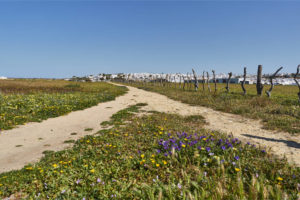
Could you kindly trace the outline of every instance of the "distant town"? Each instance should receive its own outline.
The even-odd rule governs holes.
[[[73,81],[88,82],[111,81],[138,81],[147,82],[164,81],[180,83],[181,82],[194,82],[195,79],[192,73],[183,74],[181,73],[166,74],[160,73],[162,74],[154,73],[124,73],[108,74],[103,73],[96,75],[92,75],[81,77],[74,76],[64,80]],[[274,85],[296,85],[296,84],[293,78],[294,74],[290,73],[282,73],[277,75],[273,81]],[[226,83],[228,78],[228,74],[220,73],[221,74],[216,74],[215,78],[217,83]],[[244,79],[242,75],[233,74],[230,80],[230,83],[237,84],[241,83]],[[198,82],[202,83],[204,79],[206,82],[209,78],[209,82],[213,82],[213,78],[211,74],[208,78],[206,72],[203,77],[202,73],[197,75]],[[245,84],[256,84],[257,75],[247,75],[246,79]],[[264,84],[270,84],[268,77],[272,74],[264,74],[262,82]]]
[[[148,82],[163,81],[180,83],[181,82],[191,82],[191,83],[195,81],[193,74],[191,73],[184,74],[180,73],[174,73],[168,74],[160,73],[162,74],[156,73],[119,73],[111,74],[101,73],[97,75],[91,75],[80,77],[74,76],[70,78],[63,79],[68,81],[89,82],[114,81],[137,81]],[[296,85],[293,76],[295,75],[291,73],[282,73],[277,75],[275,79],[273,79],[274,85]],[[243,75],[233,74],[229,82],[233,84],[240,84],[243,80]],[[228,74],[221,73],[215,75],[216,81],[218,83],[226,83],[228,78]],[[204,79],[206,82],[208,78],[212,84],[213,80],[212,74],[209,78],[206,73],[204,74],[198,74],[197,77],[199,83],[203,82]],[[246,78],[245,84],[256,84],[257,76],[248,74]],[[262,82],[264,84],[270,84],[268,77],[272,74],[264,74]],[[0,75],[0,80],[4,80],[9,78]]]

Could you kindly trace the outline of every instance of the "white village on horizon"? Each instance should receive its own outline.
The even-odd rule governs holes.
[[[171,82],[177,83],[182,82],[194,82],[194,78],[192,73],[183,74],[181,73],[172,73],[168,74],[160,73],[162,74],[156,73],[121,73],[109,74],[101,73],[103,74],[84,76],[86,77],[78,77],[74,76],[64,80],[78,80],[83,82],[85,81],[98,82],[103,81],[118,80],[122,79],[130,81],[140,81],[149,82],[162,79],[166,80],[167,78]],[[274,85],[297,85],[292,76],[293,74],[279,73],[277,78],[273,79]],[[216,83],[226,83],[229,75],[224,73],[219,73],[221,74],[216,74]],[[240,84],[243,80],[243,75],[233,74],[231,80],[230,78],[230,83],[235,84]],[[257,79],[257,75],[247,75],[246,79],[245,84],[256,84]],[[269,79],[267,78],[263,78],[262,81],[263,84],[270,84]],[[202,82],[203,78],[203,75],[197,75],[198,82]],[[205,72],[204,80],[207,80],[207,76]],[[213,78],[209,78],[209,82],[213,82]]]

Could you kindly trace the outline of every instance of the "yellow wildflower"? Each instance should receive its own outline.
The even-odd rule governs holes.
[[[153,155],[152,153],[151,157],[155,157],[154,153]]]
[[[88,167],[87,163],[86,165],[85,163],[84,167]]]
[[[144,158],[145,155],[143,154],[141,154],[141,158]]]
[[[235,168],[235,171],[238,172],[241,170],[239,168]]]
[[[60,173],[63,173],[63,170],[60,170]]]
[[[51,165],[55,168],[57,167],[57,164],[55,164]]]
[[[165,161],[163,161],[163,164],[166,165],[168,163]]]
[[[208,140],[206,139],[208,138],[203,138],[204,141]]]
[[[41,168],[40,173],[43,173],[44,170],[42,169]]]
[[[90,172],[93,173],[95,172],[95,169],[91,169]]]
[[[282,181],[284,179],[280,177],[277,178],[278,181]]]
[[[157,164],[156,163],[156,167],[159,167],[161,165]]]
[[[182,147],[185,148],[187,146],[184,144],[182,144]]]
[[[26,170],[33,170],[33,168],[31,167],[27,167]]]

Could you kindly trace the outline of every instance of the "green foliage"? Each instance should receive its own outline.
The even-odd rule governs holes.
[[[188,86],[186,86],[186,90],[180,89],[178,84],[170,83],[164,87],[154,84],[143,84],[136,82],[129,84],[138,88],[159,93],[168,96],[169,98],[193,105],[197,105],[209,107],[221,111],[237,114],[256,119],[262,119],[265,128],[275,130],[280,130],[295,134],[300,134],[300,106],[298,102],[298,95],[297,97],[298,90],[297,86],[286,86],[276,85],[273,90],[271,99],[264,96],[258,97],[256,94],[256,85],[245,85],[247,91],[247,95],[242,95],[242,90],[240,84],[230,84],[230,93],[225,92],[225,84],[217,84],[218,89],[217,93],[209,92],[206,87],[204,92],[200,89],[196,92],[194,91],[192,85],[191,90],[187,90]],[[211,84],[212,91],[214,91],[214,86]],[[265,91],[269,87],[264,87]]]
[[[55,117],[66,114],[72,111],[84,109],[96,105],[100,102],[114,100],[116,96],[123,94],[128,90],[124,87],[115,86],[107,83],[82,83],[70,84],[66,81],[32,80],[20,80],[12,81],[10,80],[5,82],[1,81],[0,89],[6,92],[0,96],[0,129],[10,129],[18,125],[24,124],[28,122],[39,122],[48,118]],[[71,88],[71,90],[65,90],[65,88]]]
[[[6,173],[0,174],[0,197],[8,197],[13,194],[21,199],[109,199],[113,198],[120,199],[295,199],[300,198],[296,186],[300,181],[300,169],[294,166],[289,165],[285,159],[279,159],[273,156],[269,152],[249,144],[245,144],[236,139],[218,132],[207,131],[202,128],[204,122],[201,116],[180,117],[182,116],[159,113],[147,114],[141,117],[136,117],[132,111],[138,112],[139,106],[133,106],[117,113],[113,116],[111,121],[113,128],[99,131],[97,135],[85,137],[77,141],[72,149],[56,152],[47,152],[44,158],[34,165],[27,165],[23,169]],[[175,144],[180,144],[180,150],[173,149],[170,140],[176,140]]]

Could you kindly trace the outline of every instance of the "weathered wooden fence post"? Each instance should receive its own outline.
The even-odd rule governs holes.
[[[232,72],[228,73],[229,76],[226,83],[226,87],[225,87],[228,93],[229,91],[229,84],[232,76]]]
[[[271,93],[274,86],[273,82],[273,78],[276,78],[277,73],[284,67],[280,67],[274,74],[269,77],[271,86],[269,90],[267,91],[266,92],[267,96],[270,98],[271,97]]]
[[[247,70],[246,66],[245,68],[244,66],[244,73],[243,78],[244,78],[242,82],[241,81],[241,86],[243,91],[243,95],[247,95],[245,94],[247,93],[244,85],[245,85]]]
[[[192,70],[193,74],[195,83],[194,82],[195,91],[199,90],[198,89],[198,81],[196,73],[193,68]]]
[[[184,80],[186,80],[184,76],[183,77],[183,90],[185,90],[186,85],[186,81]]]
[[[188,75],[188,90],[191,90],[191,78],[189,72]]]
[[[262,80],[262,65],[258,65],[257,78],[256,89],[257,87],[257,95],[261,96],[263,89],[264,85],[263,87]]]
[[[300,105],[300,85],[298,80],[297,79],[298,74],[299,76],[300,66],[300,65],[298,65],[296,75],[295,73],[294,79],[299,89],[298,96],[298,100]]]
[[[183,75],[179,74],[179,89],[181,89],[181,86],[182,76]]]
[[[217,86],[216,81],[215,70],[212,70],[213,75],[213,79],[215,87],[215,94],[217,91]]]
[[[205,91],[205,71],[203,71],[202,79],[202,83],[203,91]]]
[[[211,92],[211,90],[209,82],[209,73],[207,71],[207,83],[208,91]]]

